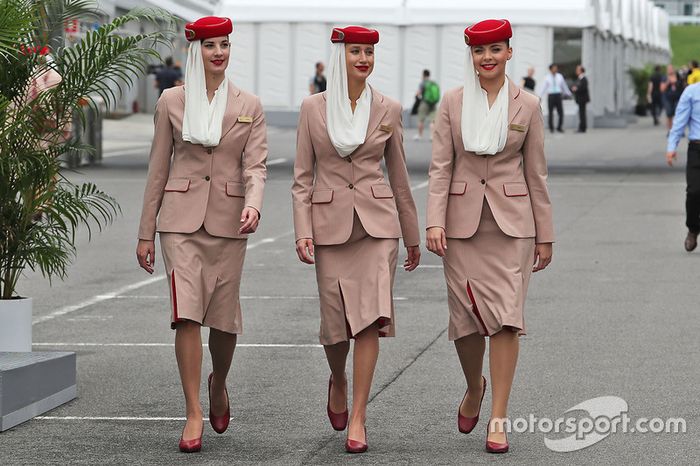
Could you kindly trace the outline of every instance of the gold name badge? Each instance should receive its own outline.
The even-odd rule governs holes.
[[[526,132],[528,126],[516,124],[511,124],[510,127],[510,129],[520,132]]]
[[[387,125],[383,124],[379,126],[380,131],[387,132],[387,133],[392,132],[392,127],[391,125]]]
[[[253,121],[253,117],[251,116],[239,116],[237,120],[238,122],[243,123],[252,123]]]

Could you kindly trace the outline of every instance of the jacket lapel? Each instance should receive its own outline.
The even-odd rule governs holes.
[[[511,124],[521,109],[522,107],[519,97],[522,90],[517,86],[508,78],[509,88],[508,118],[508,124]]]
[[[226,111],[223,117],[221,138],[223,138],[233,127],[237,121],[243,109],[243,100],[240,96],[240,90],[231,83],[229,82],[227,105]]]
[[[377,128],[386,114],[388,110],[383,101],[383,96],[372,88],[371,87],[372,95],[372,100],[369,123],[368,122],[367,132],[365,140],[366,142],[369,137]]]

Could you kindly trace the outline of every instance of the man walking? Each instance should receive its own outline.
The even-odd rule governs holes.
[[[430,138],[432,141],[433,126],[433,122],[440,96],[440,89],[437,83],[430,79],[430,71],[426,69],[423,72],[423,77],[416,95],[420,100],[418,108],[418,133],[414,138],[416,141],[422,139],[425,123],[427,120],[430,126]]]
[[[693,251],[697,246],[697,238],[700,231],[700,103],[700,84],[695,84],[687,87],[683,92],[677,106],[672,128],[668,136],[667,151],[666,155],[667,163],[671,166],[677,155],[677,146],[685,131],[685,127],[689,127],[688,139],[689,139],[686,170],[687,185],[686,190],[686,225],[689,230],[684,244],[687,252]]]
[[[550,72],[546,77],[540,95],[542,99],[546,93],[548,96],[548,120],[550,132],[554,133],[553,116],[553,112],[556,108],[558,115],[558,120],[557,131],[563,134],[563,105],[562,100],[564,96],[569,97],[573,97],[563,77],[558,71],[558,64],[551,64],[549,68]]]
[[[327,83],[324,73],[324,64],[321,62],[317,62],[315,66],[315,75],[310,79],[309,84],[309,91],[310,95],[326,91]]]
[[[181,71],[175,68],[172,57],[167,57],[165,60],[165,66],[160,69],[156,74],[156,79],[155,84],[158,88],[161,95],[164,90],[174,87],[178,81],[182,79],[182,75]]]
[[[581,64],[576,67],[577,80],[575,84],[572,88],[579,111],[579,124],[577,132],[580,133],[585,133],[587,128],[587,123],[586,106],[590,101],[588,82],[587,78],[585,75],[585,69]]]
[[[661,113],[663,108],[662,97],[662,86],[666,80],[666,76],[663,75],[661,65],[656,65],[652,74],[649,80],[647,94],[647,99],[650,103],[654,124],[656,127],[659,123],[659,116]]]

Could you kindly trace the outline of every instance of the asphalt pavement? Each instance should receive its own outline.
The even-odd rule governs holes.
[[[105,159],[100,167],[84,167],[67,176],[76,181],[91,180],[120,201],[122,216],[90,242],[84,232],[79,235],[77,258],[66,280],[50,284],[37,274],[27,273],[18,291],[34,298],[34,351],[76,351],[78,364],[78,399],[0,435],[0,465],[39,464],[478,464],[496,461],[523,464],[700,464],[698,425],[700,294],[697,285],[700,254],[683,251],[685,142],[681,146],[678,167],[668,168],[664,161],[665,130],[644,119],[625,129],[595,129],[585,134],[547,134],[546,141],[557,240],[551,267],[533,276],[525,312],[528,334],[521,339],[520,358],[510,404],[510,418],[556,418],[587,414],[579,404],[606,396],[623,400],[630,418],[683,418],[686,433],[603,433],[589,447],[559,453],[547,439],[566,437],[540,431],[509,434],[511,452],[497,457],[484,452],[485,427],[490,411],[491,393],[486,394],[481,422],[469,436],[458,433],[455,413],[466,388],[452,344],[448,341],[446,292],[440,259],[423,249],[422,265],[412,274],[399,270],[395,284],[397,337],[383,340],[368,412],[368,453],[352,457],[343,451],[344,434],[331,430],[325,412],[328,371],[322,347],[318,346],[318,302],[313,269],[299,262],[294,251],[290,193],[295,131],[270,127],[270,164],[261,227],[249,240],[241,291],[244,325],[228,382],[232,411],[231,429],[219,436],[206,425],[203,452],[184,456],[177,449],[184,413],[169,321],[168,292],[159,253],[154,277],[139,269],[135,257],[136,235],[146,171],[151,117],[139,115],[121,121],[105,121]],[[411,129],[404,138],[412,183],[422,226],[424,222],[430,141],[414,141]],[[206,386],[202,380],[202,403],[206,413]],[[205,351],[204,374],[211,368]]]

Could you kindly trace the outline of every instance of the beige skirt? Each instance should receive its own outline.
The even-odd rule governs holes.
[[[395,335],[394,324],[393,287],[398,255],[398,239],[382,239],[371,237],[365,230],[359,218],[355,212],[351,237],[341,245],[315,246],[316,271],[320,302],[320,344],[331,345],[348,340],[375,322],[379,325],[379,336],[384,337]]]
[[[443,261],[448,294],[449,319],[448,336],[451,341],[477,332],[485,336],[491,336],[505,328],[515,331],[520,335],[525,335],[524,308],[528,285],[533,265],[535,242],[534,238],[516,238],[505,235],[497,224],[485,198],[479,226],[475,235],[467,239],[447,239],[448,250]]]
[[[202,227],[197,232],[189,234],[175,233],[160,233],[160,241],[169,285],[171,300],[171,328],[175,329],[177,321],[188,320],[193,321],[207,327],[234,334],[242,334],[242,320],[239,293],[242,270],[245,256],[247,240],[216,237],[212,236]]]

